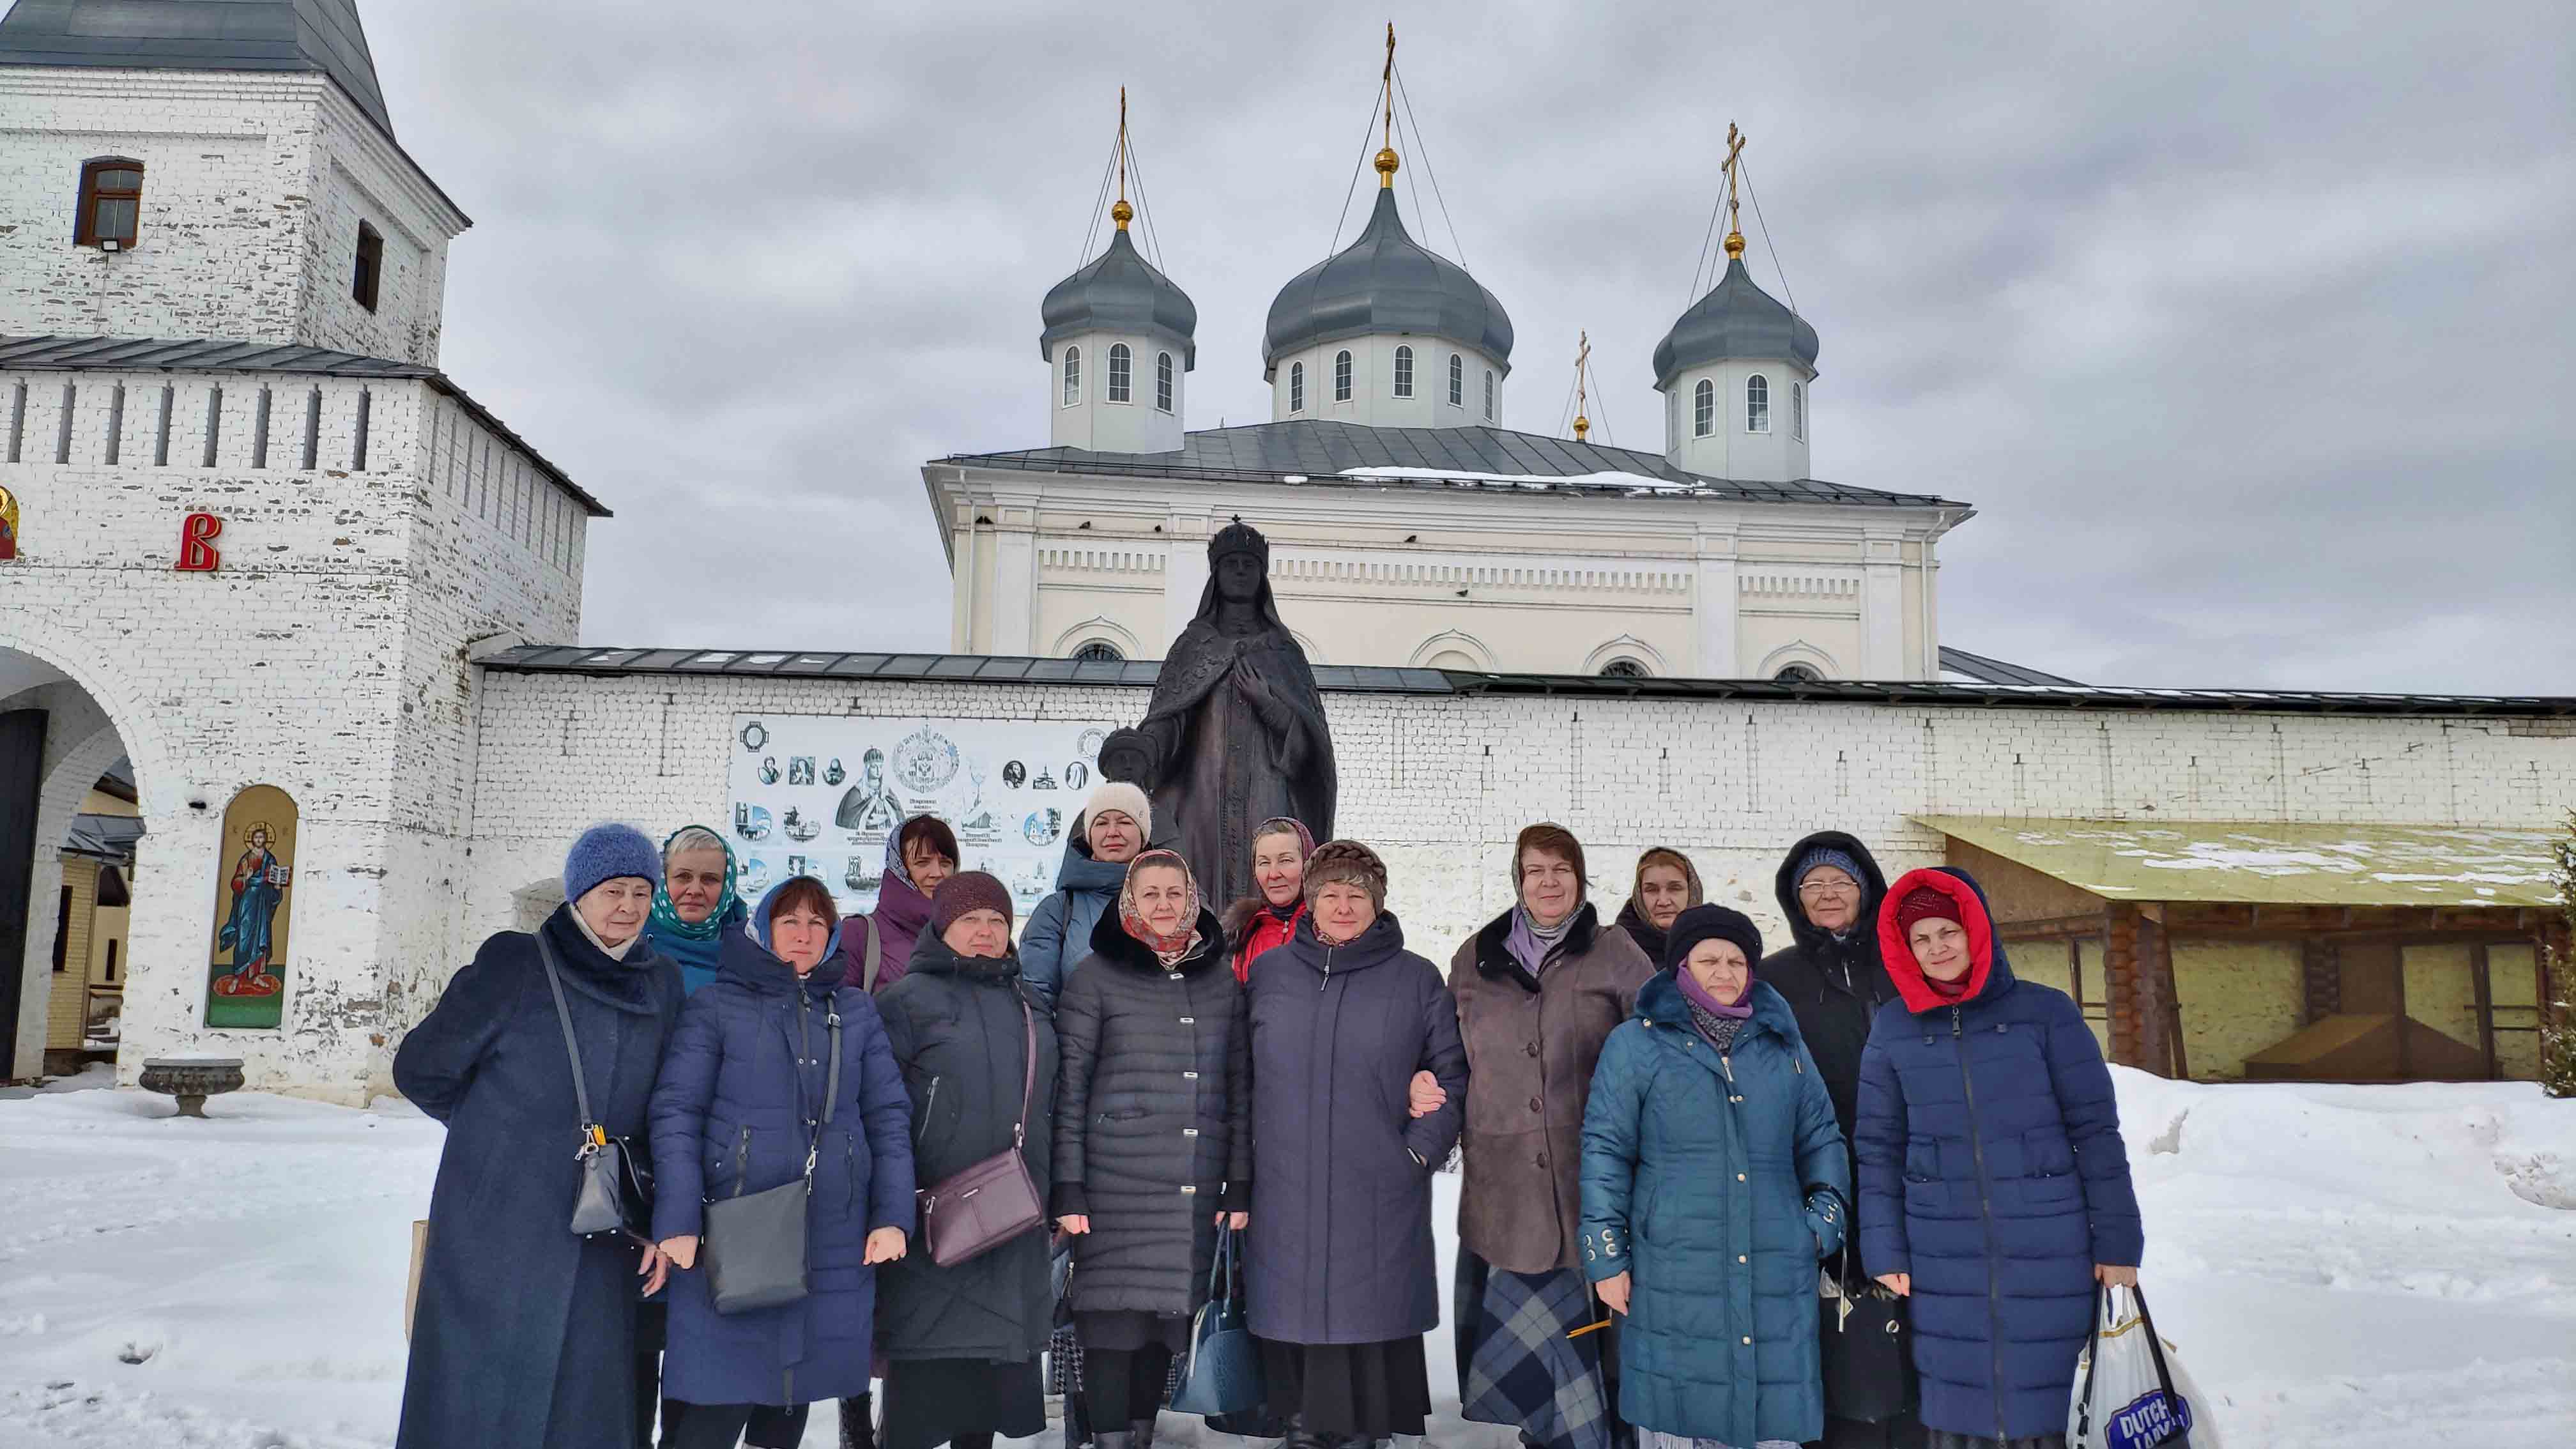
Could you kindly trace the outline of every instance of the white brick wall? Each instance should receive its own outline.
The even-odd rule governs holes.
[[[254,1082],[351,1100],[385,1086],[385,995],[420,970],[445,968],[472,792],[470,641],[494,636],[575,637],[586,513],[515,450],[426,383],[245,374],[0,373],[0,447],[23,386],[28,400],[17,462],[0,461],[0,479],[22,504],[20,558],[0,566],[0,662],[18,650],[67,674],[105,710],[135,768],[147,833],[138,850],[122,1070],[170,1050],[242,1054]],[[301,808],[286,1032],[204,1031],[200,1026],[223,806],[252,782],[283,787]],[[210,575],[173,572],[183,516],[200,509],[223,517],[222,570]],[[270,393],[269,466],[255,467],[257,396]],[[173,416],[167,466],[155,466],[164,387]],[[215,465],[205,467],[206,415],[221,388]],[[318,392],[313,469],[302,467],[307,409]],[[367,414],[367,469],[354,468],[361,397]],[[23,1032],[15,1071],[36,1069]]]
[[[1904,819],[1917,813],[2556,826],[2576,797],[2576,739],[2510,721],[1898,707],[1876,705],[1469,698],[1336,694],[1325,697],[1340,763],[1340,834],[1370,841],[1386,856],[1411,945],[1438,960],[1508,901],[1508,844],[1523,824],[1555,818],[1585,839],[1597,900],[1623,902],[1636,853],[1651,844],[1679,846],[1696,859],[1713,899],[1748,911],[1771,933],[1783,928],[1770,888],[1780,855],[1803,833],[1830,825],[1871,841],[1890,870],[1939,861],[1942,840]],[[1138,718],[1143,691],[947,684],[879,684],[665,676],[598,679],[485,671],[471,862],[449,970],[487,933],[516,924],[516,892],[547,889],[574,834],[599,818],[623,818],[657,835],[688,821],[723,822],[732,717],[738,713]]]
[[[0,334],[213,338],[309,345],[436,365],[447,242],[469,223],[330,81],[316,74],[140,71],[0,67]],[[140,160],[145,170],[136,246],[114,254],[72,244],[82,162],[105,155]],[[351,292],[358,221],[363,218],[385,237],[384,266],[376,311],[360,308]]]

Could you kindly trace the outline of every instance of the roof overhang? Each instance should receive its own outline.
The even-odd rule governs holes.
[[[2109,901],[2362,908],[2409,907],[2497,909],[2554,908],[2552,833],[2540,830],[2453,826],[2240,821],[2186,822],[1914,815],[1913,822]]]

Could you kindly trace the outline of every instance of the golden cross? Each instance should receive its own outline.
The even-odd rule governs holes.
[[[1724,247],[1730,258],[1741,257],[1745,244],[1740,229],[1740,202],[1738,198],[1737,177],[1740,154],[1744,145],[1744,139],[1734,122],[1729,122],[1728,147],[1722,168],[1726,179],[1730,230]]]
[[[1395,34],[1391,21],[1387,24],[1386,45],[1386,59],[1382,77],[1382,84],[1385,94],[1385,146],[1392,148],[1392,68],[1396,46]]]
[[[1588,395],[1586,384],[1589,351],[1588,342],[1588,331],[1579,333],[1579,348],[1575,364],[1577,375],[1578,399],[1577,413],[1573,425],[1577,441],[1584,441],[1588,435],[1589,421],[1585,414],[1585,406]]]
[[[1123,84],[1120,89],[1120,116],[1117,142],[1118,196],[1110,211],[1118,231],[1125,231],[1133,215],[1133,209],[1127,201],[1128,145],[1127,96]]]

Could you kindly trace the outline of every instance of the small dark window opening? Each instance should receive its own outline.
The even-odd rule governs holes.
[[[66,885],[60,889],[57,930],[52,950],[52,971],[63,972],[66,968],[67,939],[74,894],[73,887]]]
[[[382,266],[383,242],[381,235],[369,224],[360,222],[352,290],[355,301],[371,312],[377,309]]]
[[[1824,682],[1820,671],[1809,665],[1801,663],[1793,663],[1785,666],[1773,676],[1776,682],[1799,683]]]
[[[143,173],[142,163],[122,158],[104,158],[84,163],[76,221],[76,244],[118,249],[134,246],[137,234]]]
[[[1125,657],[1115,646],[1105,641],[1093,640],[1079,647],[1073,654],[1073,660],[1084,662],[1119,662]]]
[[[103,982],[112,983],[117,979],[118,958],[120,942],[111,939],[107,944]]]
[[[1638,661],[1624,657],[1614,659],[1605,664],[1599,671],[1600,677],[1629,678],[1643,678],[1649,676],[1646,668]]]

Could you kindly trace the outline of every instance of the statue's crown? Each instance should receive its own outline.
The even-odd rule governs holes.
[[[1261,560],[1266,570],[1269,554],[1269,546],[1266,539],[1258,530],[1236,518],[1231,524],[1214,535],[1209,546],[1209,562],[1212,568],[1222,559],[1230,554],[1239,553],[1249,554]]]

